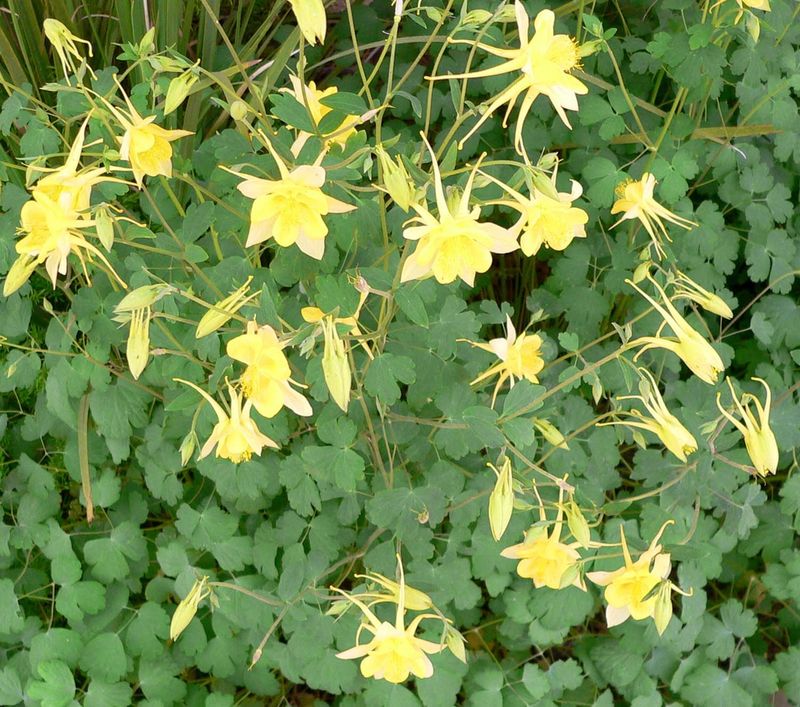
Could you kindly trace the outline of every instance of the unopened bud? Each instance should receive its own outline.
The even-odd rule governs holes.
[[[336,324],[330,316],[322,318],[322,324],[324,339],[324,350],[322,362],[323,373],[331,397],[340,408],[346,412],[349,406],[351,381],[351,372],[344,344],[341,339],[336,328]]]
[[[114,240],[114,232],[113,221],[108,205],[100,205],[95,212],[95,223],[97,236],[104,248],[109,252],[112,248]]]
[[[488,22],[492,17],[492,13],[486,10],[480,9],[472,10],[466,13],[462,21],[462,26],[467,25],[471,25],[482,26]]]
[[[24,254],[18,257],[12,264],[5,278],[3,286],[3,296],[7,297],[22,287],[28,280],[36,267],[37,259]]]
[[[500,470],[490,464],[497,477],[496,483],[489,499],[489,515],[490,527],[493,537],[497,542],[502,537],[511,519],[514,506],[514,495],[512,487],[512,469],[510,460],[506,456]]]
[[[248,296],[246,292],[253,277],[248,277],[247,281],[239,288],[230,295],[210,308],[204,315],[199,322],[194,336],[199,339],[212,333],[228,322],[239,309],[259,294],[258,291]]]
[[[234,100],[229,106],[229,111],[232,118],[236,121],[242,121],[247,115],[250,110],[248,104],[241,100]]]
[[[415,185],[408,174],[400,156],[392,159],[382,147],[378,146],[375,151],[381,167],[384,189],[404,212],[408,212],[415,196]]]
[[[184,438],[179,448],[181,460],[181,467],[186,466],[193,454],[197,444],[197,436],[193,428]]]
[[[126,352],[129,369],[134,379],[138,379],[146,366],[149,357],[150,341],[149,332],[150,310],[148,306],[134,311],[131,316]]]
[[[571,497],[565,508],[568,528],[575,539],[583,548],[588,548],[591,541],[590,531],[588,523],[578,505]]]
[[[177,109],[188,96],[192,88],[200,78],[190,69],[179,76],[172,79],[168,87],[163,108],[164,116],[168,115]]]
[[[463,663],[466,663],[465,639],[461,633],[449,624],[445,624],[445,644],[452,654]]]
[[[170,640],[176,640],[189,624],[196,614],[200,602],[211,593],[207,585],[208,577],[205,576],[195,582],[187,596],[179,603],[173,615],[170,626]]]
[[[653,617],[658,634],[662,635],[666,629],[671,619],[673,612],[671,593],[672,586],[670,580],[666,580],[660,583],[653,610]]]
[[[540,418],[533,418],[534,427],[539,430],[548,442],[554,446],[563,449],[568,450],[569,448],[564,437],[556,427],[546,419]]]
[[[129,313],[142,308],[151,306],[167,294],[175,289],[173,286],[165,283],[148,285],[137,288],[126,295],[114,308],[115,314]]]

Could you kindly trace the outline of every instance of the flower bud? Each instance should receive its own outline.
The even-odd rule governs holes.
[[[548,442],[555,447],[567,450],[569,449],[564,437],[556,427],[546,419],[540,418],[533,418],[534,427],[539,430]]]
[[[489,518],[491,531],[494,539],[498,541],[504,533],[512,516],[514,504],[514,495],[512,485],[513,479],[511,461],[506,456],[500,470],[490,464],[489,465],[498,477],[494,488],[490,495],[489,504]]]
[[[95,225],[98,238],[105,249],[109,252],[113,246],[114,236],[113,220],[110,214],[110,211],[107,205],[101,205],[96,209],[95,216]]]
[[[450,652],[463,663],[466,663],[466,659],[465,640],[462,634],[451,625],[449,624],[445,624],[445,643]]]
[[[3,296],[7,297],[22,287],[28,280],[36,267],[37,258],[22,254],[12,264],[5,278],[3,288]]]
[[[415,195],[415,185],[408,174],[400,156],[392,159],[380,144],[375,151],[381,167],[384,189],[404,212],[408,212]]]
[[[336,324],[330,316],[322,318],[322,326],[324,338],[324,350],[322,362],[323,373],[331,397],[340,408],[346,412],[349,406],[351,381],[351,372],[345,348],[336,328]]]
[[[229,104],[229,111],[232,118],[236,121],[242,121],[247,115],[250,110],[248,104],[241,100],[235,100]]]
[[[575,539],[582,547],[587,548],[590,546],[591,539],[589,526],[578,505],[574,500],[575,499],[571,497],[565,508],[568,528]]]
[[[660,583],[653,610],[653,617],[658,634],[662,635],[666,629],[671,619],[673,612],[671,593],[671,581],[667,580]]]
[[[168,87],[165,99],[163,110],[164,116],[167,116],[178,108],[188,96],[193,86],[200,78],[189,69],[179,76],[172,79]]]
[[[170,626],[170,640],[176,640],[189,624],[194,617],[197,611],[200,602],[211,593],[207,585],[208,576],[205,576],[195,582],[187,596],[179,603],[173,615]]]
[[[479,9],[469,11],[465,14],[461,23],[462,26],[473,25],[478,26],[482,26],[488,22],[492,17],[492,13],[486,10]]]
[[[242,286],[227,297],[210,308],[204,315],[199,322],[194,336],[199,339],[214,332],[229,321],[236,312],[248,302],[259,294],[257,292],[250,295],[245,295],[252,277],[248,277],[247,281]]]
[[[193,428],[184,438],[179,448],[181,460],[181,467],[186,466],[193,454],[198,440],[195,430]]]
[[[150,352],[149,324],[150,318],[150,311],[149,306],[132,311],[126,350],[126,355],[130,371],[134,379],[138,379],[146,366]]]
[[[159,284],[143,286],[135,289],[126,295],[116,306],[114,310],[116,314],[129,313],[142,308],[151,306],[175,288],[171,284]]]

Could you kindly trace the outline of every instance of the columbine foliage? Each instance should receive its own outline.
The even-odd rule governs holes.
[[[799,9],[791,0],[604,4],[441,0],[133,3],[98,1],[93,9],[46,1],[13,4],[0,17],[0,73],[6,96],[0,109],[0,274],[0,494],[0,704],[116,706],[342,703],[402,705],[711,704],[748,707],[798,695],[800,485],[794,475],[800,441],[797,214]]]

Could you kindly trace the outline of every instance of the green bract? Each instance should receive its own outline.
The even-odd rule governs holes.
[[[790,0],[676,0],[616,3],[430,0],[90,2],[10,2],[0,17],[0,278],[0,495],[0,705],[376,705],[716,705],[748,707],[798,699],[800,658],[800,483],[794,475],[800,442],[797,167],[800,157],[800,5]]]

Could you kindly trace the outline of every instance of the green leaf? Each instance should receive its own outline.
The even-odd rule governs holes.
[[[123,677],[127,671],[127,661],[122,642],[117,634],[108,632],[99,634],[91,639],[85,646],[81,655],[79,666],[89,677],[111,683]]]
[[[387,353],[383,353],[376,357],[369,366],[364,381],[364,386],[369,394],[378,397],[385,405],[392,405],[400,399],[401,391],[398,382],[405,384],[410,384],[417,380],[413,361],[408,357]]]
[[[49,660],[40,662],[36,671],[43,681],[33,681],[28,684],[27,691],[31,697],[40,700],[42,707],[65,707],[71,703],[75,693],[75,682],[69,667],[59,660]]]

